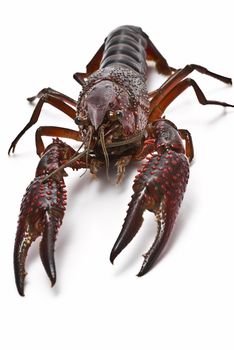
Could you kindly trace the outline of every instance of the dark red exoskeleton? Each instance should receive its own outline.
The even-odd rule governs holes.
[[[137,233],[143,221],[143,214],[146,209],[156,214],[157,230],[156,237],[151,248],[144,256],[144,262],[137,276],[142,276],[153,266],[166,244],[171,233],[186,187],[189,175],[189,163],[193,158],[193,147],[190,133],[184,129],[179,129],[171,122],[164,117],[164,112],[168,105],[188,87],[192,87],[200,103],[234,107],[233,105],[219,101],[207,100],[203,93],[195,81],[186,77],[194,70],[231,85],[231,79],[211,72],[201,66],[193,64],[186,66],[182,69],[175,69],[170,66],[148,37],[140,28],[133,26],[123,26],[112,31],[88,65],[85,73],[75,73],[74,78],[83,86],[78,101],[50,88],[43,89],[35,96],[28,99],[31,103],[34,99],[40,98],[29,121],[10,146],[9,153],[14,151],[17,143],[23,134],[38,120],[44,103],[49,103],[73,119],[78,126],[78,130],[48,126],[40,127],[36,132],[36,143],[37,153],[41,158],[37,168],[35,178],[28,187],[22,202],[15,243],[14,264],[16,284],[20,294],[24,296],[25,261],[29,247],[36,238],[41,236],[40,257],[53,286],[56,280],[56,274],[54,258],[54,247],[56,236],[64,215],[66,204],[66,195],[64,179],[66,166],[77,170],[82,168],[89,169],[92,174],[96,174],[104,167],[109,178],[109,168],[116,166],[117,182],[120,183],[124,177],[126,166],[131,162],[145,159],[134,182],[133,193],[121,232],[111,252],[111,263]],[[147,60],[155,62],[158,72],[170,77],[160,88],[152,92],[147,92]],[[80,144],[77,152],[57,137],[76,139]],[[45,149],[41,136],[49,136],[56,137],[50,145]]]

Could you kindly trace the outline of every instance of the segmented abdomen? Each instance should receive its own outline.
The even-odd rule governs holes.
[[[133,26],[121,26],[116,29],[109,34],[105,41],[105,47],[103,57],[99,68],[104,68],[111,65],[116,64],[124,65],[145,76],[147,71],[146,58],[146,51],[147,44],[146,37],[141,28]]]

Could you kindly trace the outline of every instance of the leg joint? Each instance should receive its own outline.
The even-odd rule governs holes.
[[[42,135],[44,127],[43,126],[39,126],[41,127],[38,127],[36,131],[36,135]]]

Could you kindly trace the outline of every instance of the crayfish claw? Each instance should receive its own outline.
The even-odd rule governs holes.
[[[150,270],[160,255],[166,244],[172,231],[179,208],[187,185],[189,174],[189,164],[181,145],[181,152],[179,146],[177,151],[168,148],[158,148],[158,152],[148,157],[148,161],[143,165],[134,181],[133,189],[134,193],[132,197],[122,229],[112,250],[110,258],[112,263],[119,253],[127,246],[137,233],[141,226],[143,221],[143,214],[146,209],[155,214],[158,226],[155,240],[148,252],[144,256],[144,260],[141,268],[137,276],[141,276]],[[168,121],[161,121],[162,125]]]
[[[40,257],[46,272],[51,282],[51,286],[55,286],[54,285],[56,281],[56,269],[54,255],[54,249],[57,232],[59,225],[60,227],[59,218],[48,213],[46,213],[45,216],[46,217],[45,230],[43,234],[42,239],[40,243]]]
[[[137,275],[138,277],[142,276],[150,270],[159,257],[165,246],[171,233],[176,216],[177,212],[173,212],[173,209],[169,211],[169,203],[166,204],[164,199],[162,201],[157,212],[156,217],[158,228],[156,237],[151,247],[148,252],[143,255],[144,259],[141,269]]]
[[[24,296],[24,283],[25,277],[27,274],[25,270],[25,262],[27,254],[32,242],[38,237],[36,236],[30,235],[29,233],[25,233],[23,229],[22,232],[20,227],[18,227],[17,233],[14,250],[14,264],[15,280],[17,288],[18,291],[21,296]]]
[[[16,236],[14,252],[14,261],[15,279],[18,291],[20,295],[24,296],[24,282],[26,274],[25,267],[25,263],[28,251],[33,241],[41,236],[42,238],[40,244],[40,258],[53,287],[56,281],[56,271],[54,257],[54,248],[56,237],[64,215],[66,201],[64,201],[66,194],[64,189],[65,185],[63,180],[55,180],[49,179],[47,183],[43,183],[44,175],[35,178],[33,182],[28,187],[22,201]]]
[[[15,279],[18,291],[20,295],[24,296],[25,264],[27,254],[32,242],[41,236],[40,249],[40,258],[53,287],[56,281],[56,271],[54,255],[55,243],[58,231],[62,223],[66,207],[66,200],[67,196],[65,187],[64,178],[66,174],[62,165],[70,160],[76,154],[75,150],[65,143],[57,138],[46,148],[42,155],[36,170],[36,174],[34,179],[27,188],[21,204],[20,214],[18,224],[16,235],[14,253],[14,261]],[[71,169],[77,169],[84,166],[84,160],[79,159],[79,163],[77,160],[68,165]]]
[[[143,222],[143,213],[145,209],[144,202],[144,201],[141,195],[134,193],[131,201],[129,204],[129,208],[127,212],[127,215],[120,234],[115,243],[112,249],[110,256],[110,260],[112,264],[121,251],[128,245],[137,233],[141,226]]]

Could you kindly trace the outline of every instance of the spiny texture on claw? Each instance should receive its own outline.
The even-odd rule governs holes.
[[[42,236],[40,244],[40,253],[41,259],[47,274],[51,281],[51,284],[54,285],[56,278],[56,272],[54,258],[54,246],[59,227],[61,226],[66,206],[66,196],[65,184],[63,178],[66,174],[64,170],[58,172],[55,177],[43,181],[47,175],[59,167],[63,161],[70,158],[75,152],[72,148],[56,138],[52,144],[47,147],[38,165],[35,178],[27,188],[22,201],[16,236],[14,252],[14,265],[16,285],[20,295],[24,296],[25,262],[27,254],[32,242],[38,237]],[[77,168],[75,163],[73,168]]]
[[[153,154],[143,166],[135,179],[133,187],[134,191],[121,232],[112,250],[110,258],[112,263],[117,256],[130,242],[136,234],[141,226],[143,221],[143,214],[146,209],[155,213],[158,226],[156,237],[149,251],[144,256],[144,262],[137,276],[141,276],[148,272],[161,253],[170,235],[185,191],[189,175],[189,166],[187,158],[183,153],[183,145],[178,143],[175,151],[169,142],[158,142],[157,147],[158,154]],[[162,133],[164,129],[158,129]],[[176,137],[173,134],[173,139]]]
[[[19,293],[23,295],[25,272],[25,260],[31,244],[37,237],[42,236],[40,247],[40,253],[43,264],[48,275],[51,281],[52,285],[55,283],[56,277],[54,258],[53,254],[54,250],[54,244],[58,230],[62,222],[65,209],[66,192],[64,188],[65,185],[63,180],[59,181],[51,180],[44,184],[41,182],[45,176],[40,176],[35,178],[33,182],[28,187],[22,201],[16,236],[14,255],[14,262],[16,282]]]

